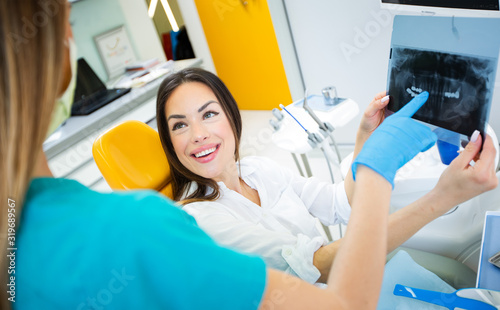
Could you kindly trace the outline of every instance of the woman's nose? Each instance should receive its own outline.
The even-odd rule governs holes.
[[[209,133],[206,129],[202,124],[198,124],[196,125],[192,125],[192,142],[195,143],[200,143],[209,138]]]

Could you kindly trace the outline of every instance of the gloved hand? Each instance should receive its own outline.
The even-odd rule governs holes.
[[[352,164],[353,179],[356,180],[357,165],[361,164],[367,166],[382,176],[390,182],[394,189],[394,180],[397,170],[409,161],[420,152],[428,150],[437,140],[436,134],[431,131],[430,128],[410,118],[427,100],[429,96],[429,92],[422,92],[397,112],[386,118],[380,126],[373,132]]]

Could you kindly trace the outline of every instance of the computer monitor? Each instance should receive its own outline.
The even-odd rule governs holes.
[[[484,133],[488,120],[494,90],[500,43],[496,29],[500,29],[500,19],[492,18],[476,18],[437,16],[396,15],[394,21],[391,42],[387,88],[392,98],[388,108],[393,111],[397,111],[414,97],[426,90],[431,94],[425,105],[417,111],[413,117],[420,120],[469,137],[476,129]]]
[[[106,89],[106,85],[102,82],[95,72],[83,58],[78,59],[77,81],[77,85],[75,89],[74,100],[76,102],[81,99],[93,94],[101,90]]]
[[[94,71],[85,60],[84,58],[78,59],[77,80],[77,84],[75,89],[74,98],[71,115],[74,116],[83,115],[87,115],[129,92],[131,88],[123,88],[107,89],[106,85],[102,82]]]
[[[413,12],[428,15],[476,17],[500,17],[500,9],[499,0],[381,0],[381,4],[382,8],[403,13],[409,12]]]

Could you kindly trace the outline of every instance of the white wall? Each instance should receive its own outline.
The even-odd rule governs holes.
[[[375,94],[386,89],[386,81],[390,41],[392,29],[392,16],[386,12],[381,12],[379,1],[371,0],[343,1],[339,0],[285,0],[286,7],[290,22],[302,73],[309,94],[321,94],[321,88],[331,85],[335,86],[340,97],[349,97],[358,103],[361,112],[355,119],[345,126],[334,131],[337,143],[354,143],[355,137],[361,114]]]
[[[337,142],[341,144],[353,144],[362,113],[375,94],[386,89],[389,50],[392,30],[393,15],[399,12],[391,12],[381,9],[379,0],[358,0],[354,1],[330,0],[268,0],[275,26],[287,22],[281,19],[276,22],[278,4],[270,2],[284,2],[289,20],[304,82],[310,94],[320,94],[322,88],[331,85],[336,86],[340,97],[348,97],[356,101],[360,107],[360,114],[350,123],[334,132]],[[206,69],[216,72],[196,8],[194,0],[181,0],[179,4],[196,56],[202,58]],[[490,124],[500,136],[500,79],[497,75],[490,119]],[[294,98],[298,96],[294,87],[292,91]],[[296,82],[296,89],[300,88],[300,83]],[[278,37],[281,31],[277,31]],[[404,14],[415,14],[404,12]]]
[[[84,0],[72,4],[70,20],[72,28],[74,39],[78,49],[78,57],[83,57],[97,74],[101,80],[106,81],[109,79],[94,40],[94,36],[101,34],[116,27],[127,24],[122,8],[117,0],[102,1],[96,0]],[[126,28],[128,35],[131,26],[127,25]],[[134,52],[136,52],[135,46],[133,46]]]
[[[131,36],[137,51],[139,60],[147,60],[153,58],[159,58],[161,61],[166,59],[162,44],[159,39],[152,19],[147,15],[148,8],[145,1],[131,0],[119,0],[126,20],[129,26],[128,30]]]
[[[293,102],[294,101],[304,98],[304,84],[298,61],[296,52],[294,46],[292,34],[291,34],[287,16],[283,1],[271,0],[267,1],[273,25],[274,30],[278,44],[287,80]]]
[[[392,30],[393,15],[397,13],[381,9],[379,0],[359,0],[353,1],[331,0],[284,0],[290,22],[301,69],[306,86],[310,92],[319,94],[322,88],[329,85],[336,86],[340,96],[352,98],[359,104],[362,113],[375,94],[386,89],[389,50]],[[500,79],[497,74],[496,84],[490,117],[490,124],[498,135],[500,135]],[[357,118],[343,128],[339,128],[334,133],[338,143],[354,143],[356,131],[361,117],[361,112]],[[405,12],[399,14],[417,14]]]
[[[147,14],[147,9],[145,1],[133,0],[86,0],[73,3],[72,7],[70,20],[72,24],[73,35],[78,48],[78,57],[84,57],[102,81],[107,81],[108,77],[103,63],[94,41],[94,36],[101,34],[118,26],[125,25],[125,26],[138,60],[145,60],[153,58],[165,59],[165,55],[161,44],[159,40],[153,23]]]

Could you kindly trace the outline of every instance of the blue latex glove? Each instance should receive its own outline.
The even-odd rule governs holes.
[[[367,166],[385,178],[394,186],[394,180],[397,170],[409,161],[420,152],[428,150],[437,140],[436,134],[431,131],[430,128],[410,118],[427,100],[429,96],[429,92],[422,92],[397,112],[386,118],[380,126],[373,132],[352,164],[353,179],[356,179],[357,166],[360,164]]]

